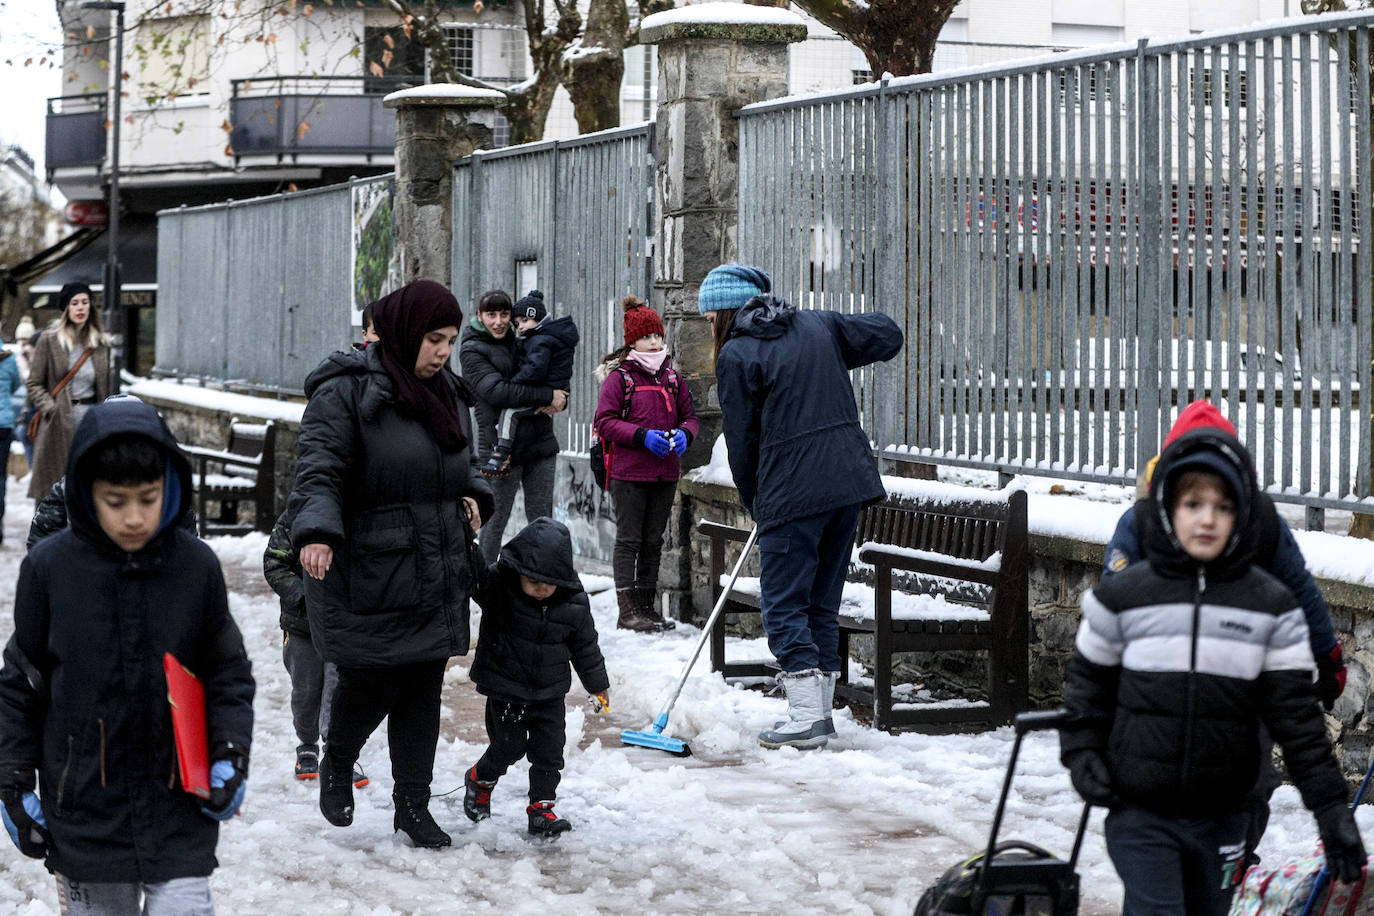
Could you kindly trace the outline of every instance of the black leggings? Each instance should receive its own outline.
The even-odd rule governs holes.
[[[636,587],[657,589],[664,536],[677,486],[675,481],[659,482],[624,481],[611,479],[609,486],[616,518],[616,535],[612,563],[614,582],[617,589]]]
[[[395,794],[407,797],[427,796],[432,779],[438,734],[442,683],[447,660],[441,659],[383,668],[362,668],[338,667],[338,683],[334,693],[326,752],[332,757],[354,763],[368,738],[385,717],[388,721],[388,738]]]

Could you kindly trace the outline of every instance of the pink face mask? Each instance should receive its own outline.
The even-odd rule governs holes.
[[[657,375],[669,353],[666,348],[655,351],[645,352],[632,350],[628,353],[628,358],[635,360],[647,369],[651,375]]]

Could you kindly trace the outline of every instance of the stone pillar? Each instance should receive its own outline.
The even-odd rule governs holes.
[[[434,84],[397,91],[384,97],[384,107],[396,109],[395,148],[396,195],[394,205],[394,217],[404,282],[427,279],[451,285],[452,188],[453,160],[493,146],[497,105],[505,99],[501,92],[452,84]]]
[[[689,385],[702,432],[684,457],[684,468],[706,464],[721,427],[714,383],[713,349],[710,324],[697,313],[697,289],[711,268],[736,259],[738,210],[738,123],[734,112],[746,105],[788,94],[788,44],[806,39],[807,27],[801,18],[783,10],[765,10],[734,3],[712,2],[646,17],[640,32],[641,43],[658,45],[659,99],[656,127],[658,250],[656,254],[654,304],[663,316],[677,368]]]
[[[735,3],[709,2],[646,17],[640,31],[641,43],[658,45],[659,101],[656,123],[656,236],[654,305],[664,319],[675,365],[689,388],[702,428],[683,459],[684,470],[707,463],[722,426],[716,394],[711,326],[697,311],[697,290],[711,268],[736,259],[738,211],[738,123],[734,112],[746,105],[788,94],[788,44],[806,39],[807,27],[801,18],[784,10],[762,9]],[[710,607],[693,607],[691,597],[692,502],[680,497],[665,547],[661,579],[674,609],[684,616],[705,616]]]

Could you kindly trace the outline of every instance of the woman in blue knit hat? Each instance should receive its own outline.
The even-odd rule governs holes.
[[[743,505],[749,510],[759,531],[762,619],[771,650],[783,669],[778,679],[788,700],[788,718],[757,736],[761,746],[822,747],[835,732],[831,716],[835,684],[843,662],[838,653],[838,609],[861,508],[886,496],[868,438],[862,426],[848,371],[896,356],[905,341],[895,321],[880,313],[845,314],[821,310],[801,310],[771,295],[771,278],[761,269],[730,263],[711,270],[699,289],[699,310],[713,323],[717,385],[730,466]]]

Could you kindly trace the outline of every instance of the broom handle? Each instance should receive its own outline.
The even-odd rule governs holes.
[[[674,706],[697,659],[710,636],[715,623],[727,600],[758,537],[758,530],[756,525],[751,531],[732,571],[728,582],[721,592],[710,615],[703,626],[701,634],[673,692],[663,710],[665,714]]]

